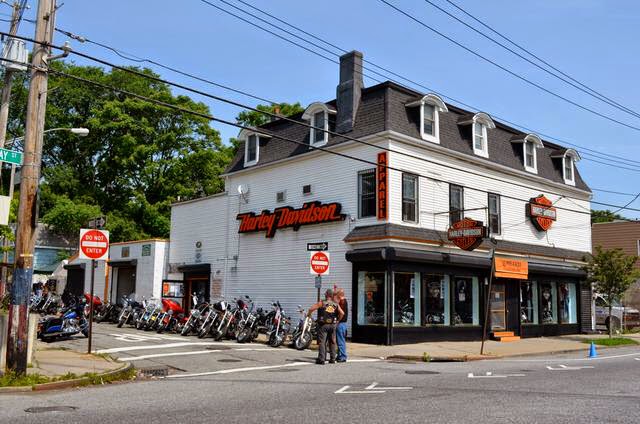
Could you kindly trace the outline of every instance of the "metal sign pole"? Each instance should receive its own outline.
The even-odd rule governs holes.
[[[484,351],[484,347],[487,333],[487,329],[489,318],[489,307],[491,299],[490,298],[491,294],[494,271],[495,263],[495,247],[492,251],[491,260],[492,260],[491,267],[491,271],[489,279],[489,283],[487,291],[486,303],[485,308],[485,312],[482,341],[481,344],[480,355],[483,355]]]
[[[94,294],[95,272],[95,266],[96,262],[93,258],[91,261],[91,274],[90,297],[90,304],[89,321],[88,344],[88,353],[91,354],[92,352],[92,328],[94,308]]]

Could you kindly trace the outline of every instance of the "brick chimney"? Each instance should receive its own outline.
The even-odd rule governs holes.
[[[363,53],[356,51],[352,51],[345,54],[340,57],[340,79],[337,87],[336,102],[337,115],[336,118],[336,132],[341,133],[352,131],[360,100],[363,83]]]

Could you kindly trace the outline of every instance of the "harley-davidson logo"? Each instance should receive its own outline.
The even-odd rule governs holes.
[[[453,223],[448,230],[448,239],[461,249],[471,251],[478,247],[482,242],[482,241],[487,235],[487,229],[481,221],[477,221],[469,218],[464,218],[463,220]]]
[[[541,231],[548,231],[557,217],[557,213],[556,208],[552,207],[553,203],[542,194],[537,197],[531,199],[527,206],[527,213],[536,228]]]

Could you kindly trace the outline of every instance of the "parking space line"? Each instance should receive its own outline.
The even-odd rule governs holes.
[[[292,363],[281,365],[264,366],[254,367],[227,369],[215,371],[199,373],[182,374],[170,375],[164,378],[182,378],[204,376],[235,373],[254,371],[266,370],[283,368],[299,366],[312,365],[312,362],[292,362]]]
[[[176,352],[160,354],[154,354],[137,356],[125,357],[116,358],[117,361],[125,362],[142,360],[146,359],[166,357],[180,356],[189,355],[196,355],[221,352],[224,350],[202,350],[200,351]]]
[[[159,344],[136,346],[130,346],[96,350],[98,351],[94,352],[99,354],[104,353],[112,353],[125,352],[139,350],[163,349],[168,348],[191,346],[214,346],[229,345],[229,343],[219,342],[179,342],[177,343]]]

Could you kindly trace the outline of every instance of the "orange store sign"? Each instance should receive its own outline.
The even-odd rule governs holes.
[[[500,278],[523,279],[528,279],[528,263],[526,260],[522,260],[507,258],[495,257],[494,262],[495,276]]]

